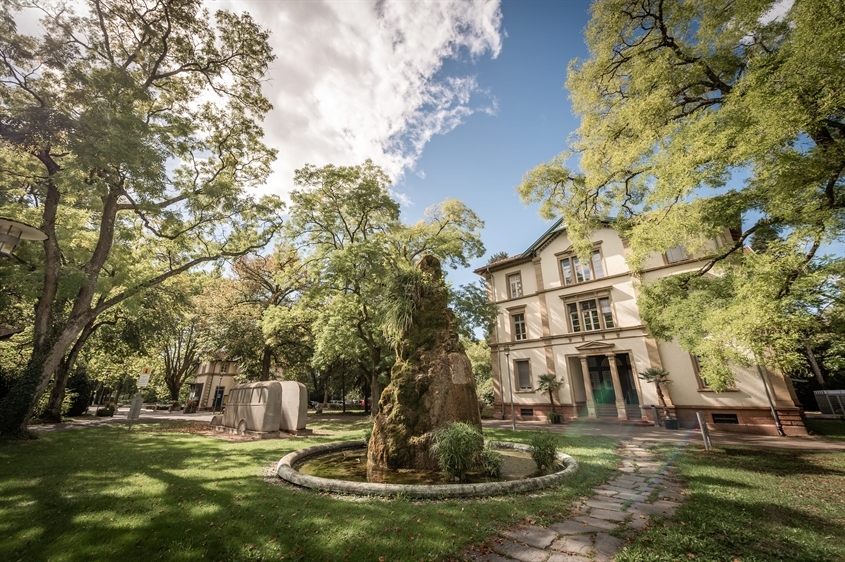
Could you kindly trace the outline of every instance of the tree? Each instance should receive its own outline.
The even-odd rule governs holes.
[[[449,286],[450,294],[450,305],[458,320],[459,333],[462,337],[472,340],[479,335],[486,338],[492,334],[498,312],[498,305],[490,301],[488,297],[488,289],[484,280],[460,286],[456,290]]]
[[[665,369],[657,367],[650,367],[638,375],[640,379],[648,383],[654,383],[659,402],[664,412],[665,417],[669,417],[669,412],[662,389],[662,386],[670,384],[669,373]]]
[[[304,261],[313,281],[307,300],[320,310],[316,324],[314,364],[327,367],[342,359],[354,362],[369,379],[373,407],[377,405],[381,390],[380,375],[389,372],[391,350],[384,336],[385,286],[401,271],[406,270],[424,254],[432,254],[446,264],[468,266],[468,258],[484,255],[477,229],[483,225],[475,214],[458,201],[448,200],[428,210],[424,219],[409,227],[401,223],[399,206],[388,193],[389,179],[380,168],[369,160],[358,166],[338,167],[331,165],[320,168],[308,165],[296,171],[295,182],[299,188],[291,193],[292,204],[288,235],[302,246]]]
[[[204,262],[242,254],[265,245],[277,221],[280,204],[277,198],[254,199],[244,189],[263,183],[275,154],[262,143],[259,121],[271,106],[261,93],[261,81],[272,57],[265,32],[248,15],[218,11],[212,19],[199,0],[164,0],[149,6],[124,0],[89,1],[82,15],[75,15],[69,7],[37,3],[46,33],[38,38],[19,34],[10,4],[4,2],[0,16],[0,162],[0,212],[38,225],[47,234],[42,253],[17,268],[37,281],[38,293],[34,309],[32,353],[22,376],[0,405],[0,435],[22,435],[35,402],[84,327],[105,311],[124,300]]]
[[[476,386],[476,391],[479,399],[489,406],[493,406],[494,396],[492,358],[489,346],[485,340],[481,340],[475,341],[466,339],[462,339],[462,343],[465,349],[467,356],[471,362]]]
[[[630,245],[629,265],[637,274],[649,255],[680,245],[706,259],[698,271],[679,279],[665,278],[653,283],[653,293],[671,301],[650,300],[658,305],[642,311],[650,330],[667,338],[678,337],[684,347],[702,358],[702,375],[715,389],[731,385],[733,376],[723,359],[762,363],[787,370],[799,368],[796,356],[788,350],[800,347],[802,321],[794,292],[812,291],[811,284],[828,282],[837,264],[820,256],[819,247],[842,237],[845,220],[845,90],[845,6],[835,0],[682,2],[678,0],[600,0],[594,4],[586,36],[591,58],[571,63],[567,85],[582,122],[568,151],[528,172],[518,190],[524,202],[539,201],[543,217],[562,216],[579,255],[586,255],[591,247],[590,234],[610,216]],[[669,316],[694,309],[693,302],[706,305],[693,322]],[[733,229],[730,241],[715,248],[709,243],[727,228]],[[761,252],[744,252],[745,245],[758,235]],[[711,189],[719,190],[719,197],[707,197]],[[576,159],[581,171],[569,167]]]
[[[510,256],[506,251],[500,251],[494,253],[490,255],[487,261],[488,264],[492,264],[506,259]]]
[[[559,390],[563,383],[557,379],[556,375],[549,373],[538,376],[538,383],[537,392],[548,392],[550,400],[551,412],[556,413],[554,399],[554,393]]]
[[[299,300],[308,280],[305,269],[295,249],[285,243],[279,243],[271,255],[247,255],[234,260],[232,264],[233,277],[224,279],[206,291],[205,299],[213,302],[207,306],[218,349],[223,350],[231,357],[238,357],[240,372],[251,380],[269,380],[273,366],[283,368],[293,363],[307,361],[312,346],[307,336],[308,330],[292,320],[291,310]]]

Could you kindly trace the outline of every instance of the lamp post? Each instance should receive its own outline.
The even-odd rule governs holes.
[[[499,381],[500,394],[502,409],[501,415],[501,419],[504,420],[505,418],[504,395],[503,376],[500,366],[500,362],[501,350],[497,348],[497,358]],[[498,336],[497,338],[497,344],[498,342]]]
[[[0,217],[0,254],[10,256],[14,249],[21,240],[35,240],[39,241],[47,239],[47,235],[36,228],[16,220]]]
[[[515,431],[516,430],[515,419],[515,415],[513,393],[513,381],[511,375],[510,364],[509,360],[510,348],[506,345],[504,349],[506,357],[509,384],[510,394],[511,410],[512,426],[512,430]]]

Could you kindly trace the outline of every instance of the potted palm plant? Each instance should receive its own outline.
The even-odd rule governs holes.
[[[664,427],[667,429],[678,429],[678,420],[670,415],[662,389],[662,385],[667,385],[671,383],[668,371],[659,367],[651,367],[639,374],[639,378],[646,382],[654,383],[656,390],[659,403],[664,413]]]
[[[562,381],[558,380],[555,375],[550,373],[541,375],[538,377],[539,383],[537,389],[540,392],[548,392],[551,406],[551,410],[548,415],[548,420],[553,424],[557,424],[561,423],[562,417],[560,413],[556,412],[554,400],[554,393],[557,392],[562,385]]]

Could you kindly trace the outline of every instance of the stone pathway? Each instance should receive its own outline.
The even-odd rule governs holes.
[[[543,527],[532,525],[520,525],[500,532],[500,536],[494,537],[464,553],[464,559],[475,562],[503,562],[517,560],[523,562],[610,562],[631,537],[646,526],[652,515],[671,517],[684,498],[681,485],[671,477],[672,468],[659,462],[643,447],[629,443],[622,443],[619,450],[622,460],[621,474],[608,483],[596,488],[594,496],[581,502],[574,511],[571,518]]]

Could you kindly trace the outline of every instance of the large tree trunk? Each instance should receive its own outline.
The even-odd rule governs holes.
[[[64,399],[67,379],[69,374],[69,370],[66,361],[62,361],[54,374],[53,380],[53,384],[48,401],[48,403],[41,417],[45,421],[51,423],[62,423],[62,404]]]
[[[822,389],[826,388],[825,380],[822,374],[814,353],[808,342],[805,339],[804,345],[807,356],[813,372]]]
[[[76,324],[68,324],[52,345],[35,345],[32,354],[23,375],[5,398],[0,403],[0,435],[15,438],[25,438],[29,437],[27,425],[38,400],[45,390],[53,373],[57,370],[62,359],[83,326],[75,329]]]
[[[272,351],[269,345],[265,345],[263,350],[262,359],[262,368],[261,372],[260,381],[270,381],[270,368],[272,356]]]
[[[82,332],[73,345],[70,351],[62,361],[54,374],[54,382],[49,401],[43,416],[45,420],[57,423],[62,422],[62,406],[65,395],[67,382],[70,373],[73,369],[78,358],[80,352],[89,337],[92,335],[99,325],[92,320],[85,325]]]
[[[90,309],[99,275],[110,251],[113,240],[118,197],[123,191],[112,189],[103,198],[103,207],[100,224],[100,235],[91,257],[82,269],[85,281],[74,298],[72,309],[63,325],[55,320],[52,312],[58,288],[58,274],[60,258],[54,223],[61,194],[50,181],[44,207],[42,228],[48,236],[44,242],[46,263],[42,294],[36,305],[33,351],[23,376],[0,404],[0,434],[12,437],[28,436],[27,425],[36,404],[61,362],[88,322],[98,314]],[[51,161],[49,155],[45,155],[41,162]]]

